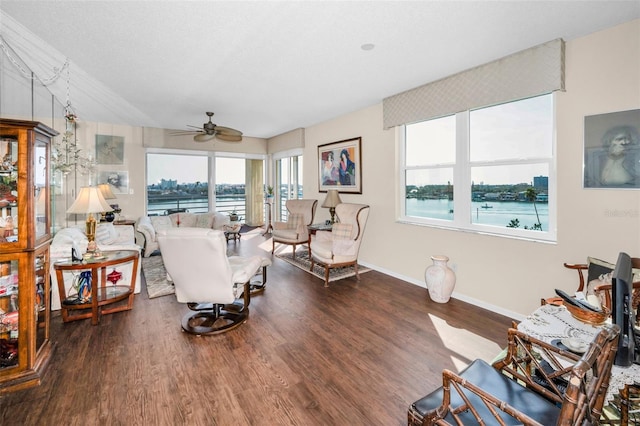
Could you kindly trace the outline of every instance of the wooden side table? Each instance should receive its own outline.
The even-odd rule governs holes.
[[[103,257],[75,262],[68,260],[59,261],[54,263],[54,269],[56,273],[61,304],[61,310],[63,322],[91,318],[92,325],[98,325],[101,315],[114,313],[132,309],[133,305],[135,284],[137,276],[139,252],[135,250],[120,250],[103,252]],[[83,302],[67,298],[64,283],[63,271],[84,271],[91,271],[92,282],[91,289],[91,301]],[[115,278],[111,274],[107,275],[107,268],[113,266],[117,276],[116,265],[126,264],[133,261],[130,286],[112,285],[107,281]],[[123,300],[127,300],[126,304],[107,308],[107,306]],[[80,313],[70,315],[71,311]]]

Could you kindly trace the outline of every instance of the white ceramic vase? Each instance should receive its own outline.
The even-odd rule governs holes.
[[[435,302],[440,303],[444,303],[448,302],[455,286],[456,278],[454,271],[447,265],[449,258],[443,255],[435,255],[431,257],[433,264],[426,268],[425,275],[425,279],[430,298]]]

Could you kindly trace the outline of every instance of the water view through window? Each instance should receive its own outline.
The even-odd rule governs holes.
[[[406,125],[404,166],[405,188],[405,215],[420,222],[486,231],[487,226],[502,228],[499,232],[509,235],[524,235],[518,232],[533,230],[548,234],[552,239],[553,211],[549,206],[549,191],[555,187],[553,168],[553,144],[554,122],[553,95],[544,95]]]
[[[186,211],[197,213],[209,211],[209,156],[202,155],[151,154],[147,154],[147,211],[149,215],[163,215],[175,212]],[[235,210],[242,217],[245,213],[245,160],[237,158],[221,158],[215,158],[216,199],[215,204],[215,210],[225,213]]]

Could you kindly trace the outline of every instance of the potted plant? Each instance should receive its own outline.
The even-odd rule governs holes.
[[[268,185],[266,189],[266,197],[269,199],[274,197],[274,190],[273,186]]]

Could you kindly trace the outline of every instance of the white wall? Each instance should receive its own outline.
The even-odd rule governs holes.
[[[443,254],[449,256],[457,272],[457,286],[453,296],[518,318],[538,307],[540,299],[554,295],[554,288],[561,288],[568,292],[574,291],[577,285],[576,273],[563,267],[563,262],[585,262],[588,255],[615,262],[619,251],[626,251],[633,256],[640,256],[640,190],[586,190],[582,188],[583,116],[640,108],[640,19],[578,39],[566,42],[566,92],[557,94],[558,233],[557,244],[541,243],[396,223],[397,176],[395,132],[382,130],[382,103],[304,129],[304,191],[305,197],[323,200],[325,195],[318,192],[317,145],[361,136],[362,142],[363,194],[341,194],[342,201],[370,204],[371,210],[360,257],[362,263],[424,287],[424,270],[430,263],[430,255]],[[79,143],[93,154],[95,147],[95,133],[125,136],[125,163],[121,166],[99,166],[99,170],[106,168],[129,171],[131,194],[118,196],[125,217],[135,218],[144,213],[145,169],[145,147],[171,144],[171,148],[203,149],[190,142],[177,146],[181,141],[166,138],[163,129],[137,128],[80,122]],[[210,149],[267,153],[266,141],[248,137],[246,143]],[[317,208],[317,221],[329,219],[328,209]]]
[[[382,130],[382,108],[381,104],[307,128],[305,132],[305,181],[305,197],[324,199],[317,189],[317,145],[362,136],[362,150],[363,194],[341,194],[342,201],[371,204],[371,210],[360,256],[361,262],[424,287],[424,269],[431,264],[430,255],[446,254],[457,270],[457,283],[454,296],[516,317],[526,315],[538,306],[541,298],[554,296],[555,287],[572,293],[577,287],[577,273],[563,267],[563,262],[585,262],[588,255],[615,262],[619,251],[626,251],[632,255],[640,256],[640,190],[582,190],[583,118],[588,115],[640,108],[640,20],[566,43],[566,92],[557,94],[558,231],[558,244],[542,243],[396,223],[396,204],[394,200],[398,186],[398,171],[395,166],[396,150],[394,132]],[[317,214],[319,221],[329,217],[327,209],[319,208]]]

